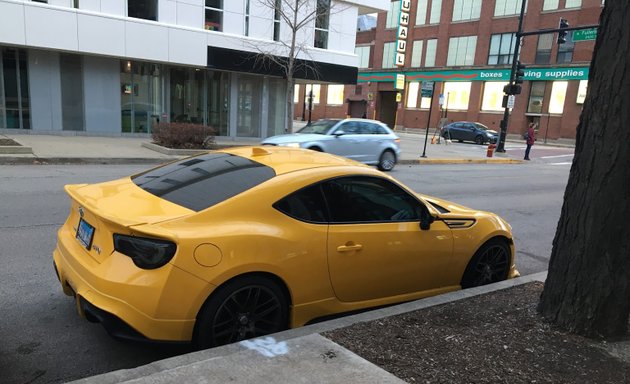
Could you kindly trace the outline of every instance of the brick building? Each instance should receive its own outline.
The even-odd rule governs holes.
[[[437,127],[443,117],[449,122],[464,120],[480,122],[498,131],[503,114],[503,87],[509,79],[513,47],[521,5],[521,0],[411,0],[407,42],[403,67],[396,67],[396,43],[401,1],[392,1],[389,12],[378,13],[376,29],[357,32],[356,49],[360,67],[357,86],[298,84],[297,89],[295,116],[307,119],[309,114],[304,102],[312,87],[315,94],[312,115],[313,120],[324,117],[363,116],[379,119],[396,128],[414,128]],[[527,66],[521,94],[516,96],[515,105],[511,112],[508,133],[523,133],[529,121],[538,123],[539,139],[574,138],[586,91],[590,63],[595,43],[587,33],[568,32],[565,44],[557,44],[557,33],[523,37],[519,61]],[[597,24],[604,0],[531,0],[527,3],[523,31],[558,28],[560,18],[566,19],[571,27]],[[422,97],[423,81],[426,89],[430,81],[436,82],[433,97]],[[405,74],[404,90],[395,91],[396,74]]]

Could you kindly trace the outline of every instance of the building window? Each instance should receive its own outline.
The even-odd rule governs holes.
[[[361,68],[369,68],[370,66],[369,62],[370,56],[371,47],[369,46],[359,46],[355,47],[355,53],[358,57],[358,67]]]
[[[409,82],[408,84],[407,93],[406,108],[413,109],[417,108],[418,100],[420,97],[420,109],[430,109],[431,97],[422,97],[421,90],[421,82]]]
[[[406,108],[415,108],[417,107],[417,103],[419,88],[420,83],[418,82],[409,82],[408,85],[407,89],[407,93]]]
[[[550,33],[551,34],[544,34],[539,36],[535,59],[535,64],[549,64],[551,60],[551,51],[553,43],[554,34]]]
[[[421,63],[423,46],[423,42],[422,40],[418,40],[413,42],[411,65],[411,67],[412,67],[416,68],[421,67]]]
[[[81,8],[80,7],[79,2],[79,0],[74,0],[73,3],[73,7],[77,9]]]
[[[468,110],[469,99],[470,97],[471,82],[445,82],[444,85],[443,93],[445,96],[445,103],[444,107],[450,110]]]
[[[204,26],[205,30],[216,31],[222,31],[223,15],[223,0],[205,0],[205,24]]]
[[[452,21],[456,21],[473,20],[479,19],[480,15],[482,0],[455,0],[453,10]]]
[[[495,65],[510,64],[512,63],[513,51],[516,41],[516,37],[514,33],[506,33],[502,34],[493,34],[491,37],[488,61],[488,65]]]
[[[137,0],[135,1],[128,1],[128,17],[157,21],[157,0]]]
[[[449,43],[447,62],[447,66],[458,66],[473,65],[477,40],[477,36],[466,36],[462,37],[456,37],[450,38]]]
[[[482,103],[482,111],[503,111],[502,103],[504,94],[503,91],[503,87],[509,83],[506,82],[485,82]]]
[[[387,13],[386,28],[394,28],[398,27],[400,8],[400,0],[398,0],[390,3],[390,8],[388,12]]]
[[[430,39],[428,40],[427,40],[425,56],[425,62],[424,66],[427,67],[433,67],[435,66],[435,62],[437,47],[437,39]]]
[[[559,0],[544,0],[543,5],[543,11],[551,10],[555,10],[559,8]]]
[[[274,12],[274,18],[273,39],[275,41],[279,41],[280,39],[280,24],[282,8],[282,0],[277,0],[275,1]]]
[[[318,48],[327,49],[329,27],[330,7],[330,0],[317,0],[316,20],[315,25],[315,36],[314,47]]]
[[[312,99],[312,104],[319,104],[320,100],[320,92],[321,88],[320,84],[306,84],[305,87],[306,94],[306,98],[305,102],[308,103],[308,98],[312,90],[313,101]]]
[[[568,83],[567,81],[555,81],[552,83],[552,87],[549,105],[549,114],[562,114],[563,111]]]
[[[249,36],[250,13],[250,0],[245,0],[245,17],[244,34],[245,36]]]
[[[564,63],[572,63],[572,57],[574,50],[575,44],[572,38],[573,32],[568,30],[566,37],[566,41],[562,44],[558,44],[557,61],[555,61],[559,64]]]
[[[566,0],[565,7],[566,8],[580,8],[582,4],[582,0]],[[602,2],[603,4],[603,1]]]
[[[577,104],[583,104],[585,100],[587,92],[588,80],[580,80],[579,82],[576,101]]]
[[[442,0],[432,0],[430,16],[429,24],[438,24],[440,21],[441,16]]]
[[[426,20],[428,4],[428,0],[418,0],[417,3],[416,21],[415,24],[417,26],[424,25],[426,24]]]
[[[48,3],[48,1],[46,0],[32,0],[33,2]]]
[[[31,129],[30,118],[30,108],[29,85],[27,66],[27,60],[26,51],[10,48],[0,48],[0,128]]]
[[[300,86],[299,84],[295,84],[294,87],[294,103],[298,103],[299,101],[299,96]]]
[[[332,84],[327,86],[327,105],[342,105],[344,100],[344,85],[340,84]]]
[[[532,84],[531,85],[527,111],[529,113],[535,113],[540,114],[542,113],[542,109],[545,91],[546,81],[533,81],[529,83]]]
[[[520,14],[522,4],[522,0],[496,0],[495,5],[494,16],[505,16],[516,15]]]
[[[394,42],[388,42],[383,45],[383,51],[382,68],[393,68],[395,67],[395,63],[396,43]]]

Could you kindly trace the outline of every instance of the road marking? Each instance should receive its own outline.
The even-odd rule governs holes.
[[[550,165],[570,165],[573,163],[571,162],[562,162],[558,163],[550,163]]]
[[[565,154],[567,155],[562,155],[546,156],[541,157],[539,158],[546,159],[556,158],[565,157],[570,157],[575,155],[573,154]]]

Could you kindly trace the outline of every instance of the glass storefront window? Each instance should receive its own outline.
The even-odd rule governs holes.
[[[206,124],[215,130],[215,135],[220,136],[229,136],[229,122],[230,88],[230,77],[228,73],[224,72],[210,71],[207,76],[208,80],[207,99],[207,115]]]
[[[549,114],[562,114],[563,111],[568,83],[567,81],[553,81],[549,105]]]
[[[535,113],[542,114],[542,109],[546,83],[545,81],[532,81],[531,84],[527,113]]]
[[[482,103],[482,111],[504,111],[504,108],[502,107],[503,97],[503,87],[509,83],[506,82],[485,82]]]
[[[26,51],[8,48],[0,49],[0,128],[30,129],[30,100],[28,86],[28,76],[26,55]]]
[[[307,97],[306,103],[308,103],[308,97],[309,97],[311,90],[312,92],[313,98],[312,103],[315,104],[319,104],[320,100],[320,88],[321,90],[320,84],[307,84],[306,87],[306,99]]]
[[[267,132],[267,136],[277,135],[285,133],[286,105],[286,82],[282,79],[272,78],[274,79],[269,79],[268,94],[267,96],[268,100],[268,111]]]
[[[445,82],[443,92],[446,101],[444,107],[453,110],[467,110],[470,96],[471,82]]]
[[[236,137],[260,137],[261,113],[262,87],[262,78],[254,76],[240,75],[238,79],[237,112],[237,128]]]
[[[409,82],[408,85],[406,92],[407,92],[407,96],[406,107],[409,108],[416,108],[417,106],[419,87],[420,83],[418,82]]]
[[[84,131],[84,118],[83,73],[82,57],[78,55],[68,54],[60,54],[60,64],[61,96],[62,106],[62,129],[72,131]]]
[[[579,82],[577,96],[576,103],[578,104],[582,104],[584,103],[587,92],[588,80],[580,80]]]
[[[199,69],[181,68],[172,68],[170,72],[170,92],[171,122],[179,122],[197,124],[203,124],[204,112],[204,82],[205,72]]]
[[[161,115],[165,109],[163,106],[163,70],[161,65],[156,64],[126,61],[121,61],[121,118],[122,132],[131,133],[150,133],[155,126],[160,122]]]
[[[344,100],[344,85],[336,84],[332,84],[327,86],[327,105],[342,105]]]

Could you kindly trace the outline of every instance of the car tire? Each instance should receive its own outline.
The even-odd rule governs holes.
[[[197,317],[193,341],[195,347],[199,349],[205,349],[278,332],[288,328],[288,298],[284,290],[274,281],[263,276],[253,275],[234,279],[217,288],[204,304]]]
[[[510,250],[506,240],[501,238],[495,238],[488,241],[481,246],[474,255],[467,266],[462,278],[461,283],[462,288],[469,288],[493,283],[507,279],[510,268]]]
[[[479,136],[476,136],[474,142],[475,140],[475,143],[479,145],[483,145],[484,143],[484,139],[481,135],[477,135]]]
[[[387,172],[393,170],[394,167],[396,163],[396,156],[393,151],[389,150],[385,150],[381,155],[379,159],[379,161],[377,167],[379,170]]]

